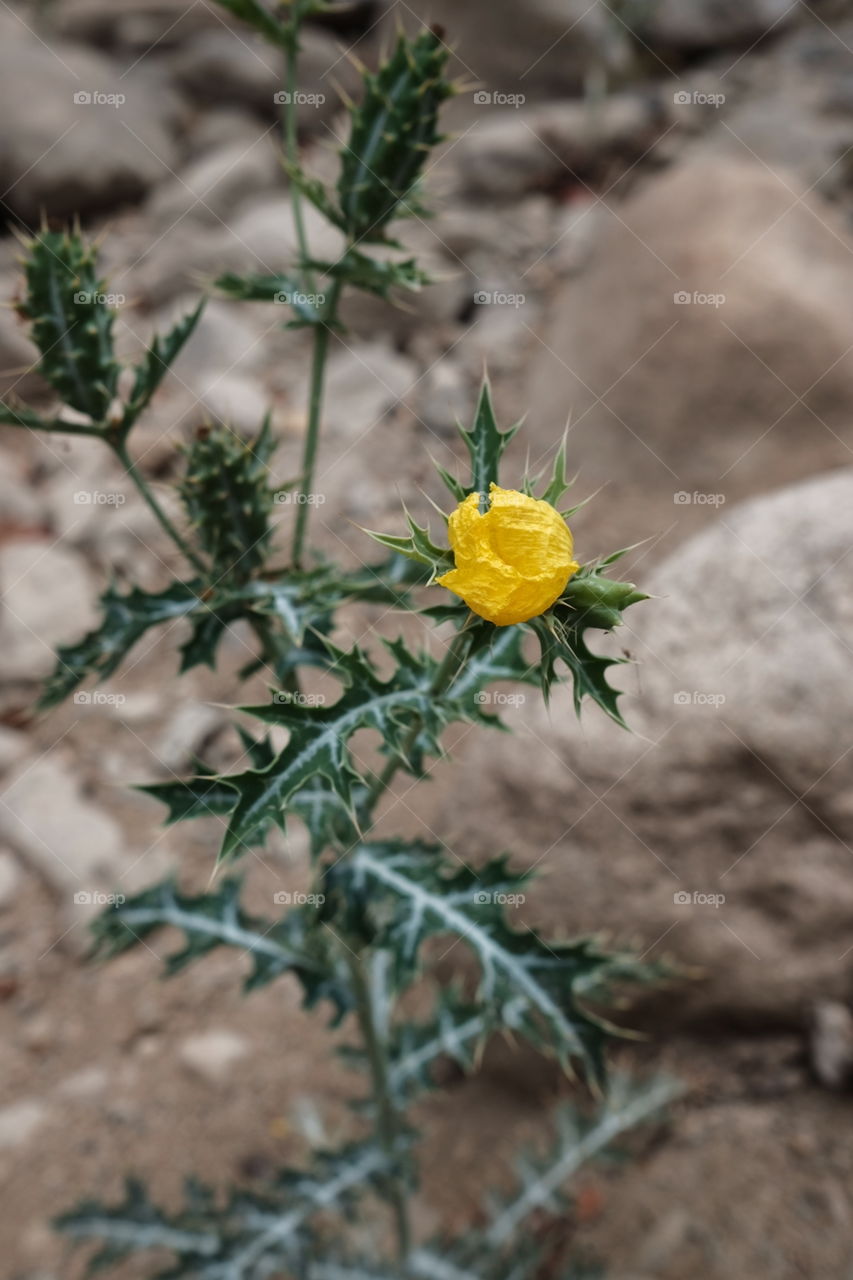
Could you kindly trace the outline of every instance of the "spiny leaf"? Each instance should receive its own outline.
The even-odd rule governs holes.
[[[223,1206],[206,1186],[188,1183],[185,1208],[171,1215],[153,1204],[143,1186],[134,1180],[127,1183],[124,1200],[112,1207],[90,1199],[55,1221],[58,1230],[78,1241],[99,1241],[100,1248],[89,1264],[89,1274],[154,1249],[166,1249],[175,1257],[175,1266],[159,1273],[163,1280],[192,1276],[194,1280],[267,1280],[274,1274],[304,1274],[310,1258],[317,1255],[319,1245],[311,1224],[318,1214],[350,1211],[360,1193],[380,1190],[389,1158],[370,1143],[354,1143],[335,1152],[319,1152],[311,1169],[284,1168],[264,1190],[232,1189]]]
[[[387,299],[395,286],[414,292],[431,283],[430,277],[418,267],[415,258],[398,261],[377,260],[354,249],[349,249],[337,263],[311,260],[306,265],[335,279],[340,279],[351,286]]]
[[[619,691],[613,688],[606,679],[609,667],[624,663],[626,659],[603,656],[592,651],[587,642],[587,632],[591,629],[609,630],[621,623],[623,610],[648,597],[631,584],[612,581],[596,566],[587,566],[572,577],[560,599],[549,611],[526,624],[538,637],[540,644],[540,675],[543,694],[547,699],[557,678],[556,664],[561,660],[572,674],[574,706],[579,715],[584,697],[588,696],[622,727],[627,727],[618,706]]]
[[[293,311],[298,325],[311,325],[327,322],[321,296],[306,293],[301,285],[291,276],[283,273],[241,276],[233,273],[226,273],[215,280],[215,287],[233,299],[273,303],[290,307]]]
[[[433,935],[452,935],[465,941],[477,956],[483,975],[478,999],[500,1019],[508,1003],[524,999],[525,1013],[516,1020],[519,1029],[537,1048],[554,1053],[562,1062],[579,1058],[595,1080],[602,1079],[605,1025],[583,1007],[578,994],[593,985],[600,989],[613,965],[626,973],[626,959],[603,951],[587,938],[570,943],[544,942],[533,931],[515,930],[506,923],[505,907],[523,902],[528,874],[510,872],[505,857],[496,858],[476,871],[465,866],[450,867],[437,849],[423,844],[390,841],[360,845],[328,871],[326,913],[342,912],[345,925],[361,915],[369,923],[360,931],[394,954],[399,984],[406,984],[417,971],[422,944]]]
[[[268,463],[274,447],[268,417],[254,440],[244,440],[224,426],[199,429],[188,452],[186,472],[179,485],[180,493],[198,544],[209,558],[219,584],[225,581],[245,581],[262,566],[268,553],[271,536],[270,515],[273,503],[273,491],[269,483]]]
[[[275,46],[286,47],[291,37],[287,26],[274,17],[271,8],[267,8],[261,0],[216,0],[220,5],[235,17],[245,22],[252,27],[270,43]]]
[[[30,321],[33,339],[41,354],[37,368],[66,404],[98,423],[103,422],[116,395],[119,365],[114,356],[112,332],[114,312],[107,304],[104,281],[98,277],[96,252],[75,232],[51,232],[44,229],[30,242],[25,262],[26,296],[20,307],[21,313]]]
[[[409,528],[408,536],[385,534],[370,530],[364,530],[372,539],[384,547],[430,568],[430,583],[436,576],[453,568],[454,564],[453,554],[449,549],[436,546],[432,541],[429,526],[419,526],[412,516],[407,512],[406,517]]]
[[[200,596],[201,584],[175,582],[162,592],[152,594],[135,587],[123,595],[111,585],[101,598],[103,617],[101,624],[77,643],[58,648],[56,668],[46,683],[38,705],[41,710],[55,706],[91,675],[103,680],[115,671],[134,645],[151,627],[175,620],[205,607]]]
[[[120,434],[126,434],[148,404],[182,349],[195,330],[206,302],[203,297],[193,310],[181,318],[163,335],[155,334],[140,364],[136,367],[134,380],[125,410]]]
[[[350,107],[350,136],[342,155],[337,193],[342,222],[351,238],[361,240],[383,240],[384,229],[413,191],[431,149],[442,139],[437,127],[440,104],[454,92],[443,75],[449,52],[435,33],[426,29],[412,40],[401,34],[392,53],[375,74],[364,72],[361,100]]]
[[[498,428],[491,397],[491,390],[488,380],[483,381],[473,424],[470,431],[460,427],[460,432],[469,452],[471,461],[471,482],[466,492],[489,493],[490,484],[499,482],[499,466],[503,453],[519,429],[520,423],[503,432]]]
[[[240,902],[242,881],[227,877],[216,890],[196,895],[183,894],[172,881],[163,882],[102,913],[92,924],[96,956],[112,956],[141,944],[152,932],[167,926],[181,930],[185,945],[165,958],[166,973],[170,976],[222,945],[235,948],[252,959],[252,970],[245,982],[246,991],[265,985],[285,973],[293,973],[302,985],[306,1008],[325,998],[334,1004],[336,1021],[344,1015],[352,1003],[345,969],[327,945],[325,932],[315,926],[312,904],[294,907],[277,921],[257,919],[246,912]]]

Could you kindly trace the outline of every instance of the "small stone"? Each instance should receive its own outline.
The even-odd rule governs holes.
[[[245,1039],[228,1030],[216,1029],[187,1038],[179,1048],[179,1057],[184,1066],[192,1073],[213,1084],[223,1083],[230,1076],[233,1065],[248,1055],[250,1046]]]
[[[0,645],[6,678],[30,679],[44,676],[54,668],[56,645],[75,640],[95,623],[95,612],[92,601],[94,593],[84,561],[78,555],[55,546],[44,540],[27,539],[11,543],[0,549],[0,582],[3,588],[3,605],[0,617]]]
[[[813,1010],[810,1032],[810,1052],[812,1065],[817,1078],[824,1087],[837,1091],[845,1089],[853,1083],[853,1012],[845,1005],[836,1001],[825,1000],[816,1004]]]
[[[12,1149],[25,1145],[45,1121],[47,1113],[46,1108],[40,1103],[34,1100],[24,1100],[0,1110],[0,1149]]]
[[[96,1066],[84,1068],[68,1077],[57,1086],[57,1092],[66,1098],[83,1100],[99,1097],[105,1092],[109,1082],[108,1074],[104,1069]]]
[[[171,772],[177,772],[189,765],[190,761],[199,755],[206,741],[220,730],[223,723],[222,713],[217,708],[197,703],[190,703],[178,708],[172,716],[155,749],[155,753],[161,764]]]
[[[44,757],[36,763],[26,766],[10,779],[0,814],[0,827],[13,847],[20,849],[50,884],[64,895],[73,895],[74,905],[83,908],[92,904],[96,896],[96,887],[104,875],[114,874],[126,844],[120,828],[111,818],[82,795],[72,774],[57,757]]]
[[[30,749],[30,744],[25,734],[5,727],[0,727],[0,772],[4,772],[11,768],[22,760]]]

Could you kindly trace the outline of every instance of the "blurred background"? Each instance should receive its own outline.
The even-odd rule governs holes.
[[[333,174],[342,100],[401,25],[442,24],[460,85],[424,193],[435,216],[402,223],[399,237],[437,282],[404,306],[358,297],[345,308],[348,332],[333,349],[314,533],[328,552],[354,562],[372,555],[357,526],[397,529],[401,495],[416,513],[438,492],[430,458],[455,466],[455,419],[468,419],[485,364],[504,424],[526,415],[508,471],[543,465],[566,427],[578,498],[596,495],[572,522],[581,561],[635,542],[626,573],[658,598],[634,608],[611,645],[637,660],[621,670],[630,737],[591,710],[578,726],[565,691],[546,714],[535,697],[506,709],[514,740],[465,735],[428,787],[396,793],[388,824],[429,828],[471,860],[505,847],[544,873],[524,918],[558,933],[596,932],[682,966],[682,978],[620,1018],[646,1035],[617,1053],[630,1069],[667,1068],[688,1090],[667,1129],[639,1146],[631,1163],[584,1174],[564,1237],[621,1280],[853,1278],[849,1083],[853,1077],[853,577],[853,3],[796,0],[379,0],[343,6],[308,30],[303,59],[300,130],[311,169]],[[0,428],[0,1026],[0,1273],[16,1280],[54,1280],[78,1274],[48,1220],[85,1191],[111,1196],[130,1167],[167,1200],[191,1171],[217,1183],[260,1175],[302,1152],[308,1139],[346,1131],[348,1085],[320,1019],[303,1015],[287,982],[243,1000],[232,955],[214,956],[169,983],[160,982],[162,946],[143,947],[101,970],[85,966],[86,926],[100,892],[134,892],[175,868],[185,884],[206,884],[218,831],[162,830],[160,807],[124,784],[186,774],[196,756],[224,766],[239,752],[227,713],[250,640],[235,631],[219,672],[176,677],[180,625],[144,640],[119,678],[45,718],[30,711],[55,649],[90,628],[109,575],[153,589],[180,566],[138,498],[97,443]],[[0,10],[0,194],[0,391],[39,408],[51,404],[17,312],[19,235],[76,217],[99,243],[122,351],[133,356],[223,272],[284,270],[295,251],[288,192],[278,153],[280,69],[273,54],[209,0],[45,0]],[[307,340],[270,307],[214,301],[134,438],[137,459],[170,503],[177,443],[207,419],[253,432],[271,405],[281,479],[295,473],[304,423]],[[569,1086],[552,1069],[499,1044],[475,1081],[456,1080],[418,1109],[426,1144],[421,1228],[475,1222],[482,1186]],[[307,883],[307,849],[297,828],[247,868],[250,896]],[[336,235],[310,218],[315,257],[334,254]]]

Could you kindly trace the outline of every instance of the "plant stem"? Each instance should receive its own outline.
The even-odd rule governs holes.
[[[282,117],[285,155],[291,169],[295,169],[299,162],[298,133],[298,108],[297,104],[298,78],[299,34],[298,19],[293,19],[292,37],[286,46],[285,61],[285,76],[286,98],[283,106]],[[293,220],[300,260],[299,272],[311,293],[315,292],[313,284],[313,276],[309,268],[304,265],[310,258],[301,192],[298,186],[291,180],[290,193]]]
[[[178,531],[151,491],[148,485],[136,468],[123,442],[111,442],[111,446],[142,497],[162,527],[189,562],[201,573],[206,573],[206,565]]]
[[[400,1118],[391,1098],[388,1073],[388,1059],[385,1042],[376,1025],[376,1008],[362,957],[344,949],[351,974],[356,1005],[356,1013],[364,1042],[371,1074],[373,1095],[376,1108],[378,1138],[392,1168],[389,1184],[389,1196],[395,1223],[398,1261],[404,1276],[412,1245],[412,1236],[405,1188],[394,1167],[399,1158]]]
[[[301,567],[313,486],[320,431],[323,401],[326,363],[332,326],[336,320],[342,285],[341,278],[333,280],[325,306],[323,320],[314,327],[314,346],[311,371],[308,418],[299,487],[296,491],[297,511],[292,550],[293,565],[297,568]]]

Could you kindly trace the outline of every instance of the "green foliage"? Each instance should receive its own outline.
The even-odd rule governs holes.
[[[186,472],[180,484],[180,493],[197,542],[207,556],[219,582],[232,581],[245,582],[265,563],[272,533],[270,519],[274,495],[269,483],[269,462],[274,446],[267,417],[255,440],[245,441],[223,426],[199,428],[188,452]]]
[[[323,998],[331,1000],[338,1021],[350,1007],[349,988],[339,955],[332,953],[327,935],[315,925],[316,904],[299,905],[275,921],[256,919],[240,906],[241,879],[233,877],[224,879],[217,890],[195,896],[182,894],[172,880],[159,884],[127,900],[101,915],[93,924],[95,956],[110,957],[144,943],[148,936],[167,925],[184,933],[184,946],[166,958],[166,971],[169,976],[221,946],[233,947],[252,961],[252,969],[245,982],[246,991],[262,986],[287,973],[295,975],[302,987],[305,1005],[310,1008]]]
[[[400,34],[394,51],[375,74],[365,73],[362,100],[350,108],[350,138],[343,152],[337,194],[342,224],[352,240],[384,240],[386,227],[412,193],[431,149],[439,142],[438,115],[441,105],[454,91],[443,75],[449,52],[437,33],[425,30],[412,40]]]
[[[523,904],[530,874],[511,872],[503,855],[476,869],[447,861],[439,848],[416,842],[361,843],[328,870],[326,915],[348,934],[366,938],[392,955],[397,988],[405,988],[418,972],[422,946],[436,934],[462,939],[474,953],[482,973],[477,1006],[501,1026],[505,1008],[512,1006],[511,1026],[539,1049],[555,1053],[562,1062],[578,1058],[595,1079],[602,1080],[605,1031],[601,1022],[583,1007],[578,992],[605,986],[607,970],[616,965],[624,981],[626,974],[624,959],[610,955],[586,938],[570,943],[541,940],[534,931],[514,928],[507,922],[507,909]]]
[[[96,253],[77,234],[43,231],[27,245],[28,255],[25,261],[26,293],[19,310],[31,323],[32,337],[41,354],[39,370],[65,403],[96,422],[104,421],[115,397],[120,366],[114,356],[112,335],[114,311],[107,305],[104,280],[98,277]]]
[[[499,628],[433,591],[434,579],[454,566],[454,555],[406,510],[403,534],[371,533],[386,559],[354,570],[309,553],[303,544],[310,507],[296,502],[289,557],[270,568],[275,485],[268,471],[274,447],[269,418],[250,441],[220,423],[196,432],[177,488],[188,520],[185,534],[174,526],[128,455],[127,437],[198,324],[202,303],[153,343],[136,367],[122,371],[113,352],[113,315],[93,250],[78,233],[43,231],[28,245],[23,313],[40,354],[38,367],[73,417],[44,418],[24,406],[0,405],[0,422],[21,428],[97,436],[110,447],[191,569],[157,591],[112,583],[101,597],[101,622],[81,639],[60,649],[39,706],[51,708],[85,682],[116,675],[136,643],[153,629],[182,621],[181,670],[216,663],[227,628],[241,621],[253,630],[257,646],[241,677],[262,671],[271,686],[269,701],[237,708],[255,727],[238,727],[244,763],[228,775],[197,764],[196,776],[141,787],[166,807],[171,824],[208,817],[225,829],[218,863],[234,859],[295,818],[309,833],[314,891],[295,904],[279,893],[263,917],[243,906],[241,880],[225,877],[202,893],[186,893],[171,879],[129,897],[94,921],[94,955],[105,958],[176,935],[164,964],[168,976],[224,947],[243,959],[246,989],[295,980],[307,1009],[326,1001],[351,1040],[344,1057],[368,1075],[371,1088],[356,1110],[374,1136],[317,1157],[307,1169],[284,1168],[264,1186],[220,1194],[192,1182],[179,1212],[163,1212],[133,1180],[118,1205],[85,1202],[58,1222],[75,1239],[100,1242],[91,1269],[113,1268],[140,1251],[164,1248],[174,1259],[160,1276],[228,1280],[537,1280],[543,1274],[582,1280],[578,1270],[560,1270],[525,1226],[531,1212],[565,1212],[562,1192],[579,1165],[666,1103],[672,1090],[660,1082],[634,1088],[606,1078],[605,1043],[617,1032],[601,1014],[622,984],[656,982],[661,971],[589,938],[549,940],[512,922],[531,878],[502,853],[473,868],[442,846],[375,835],[378,805],[398,770],[423,780],[455,723],[505,729],[488,692],[496,682],[551,691],[559,679],[571,680],[577,709],[587,697],[623,724],[608,670],[622,659],[597,654],[593,632],[612,630],[643,593],[608,576],[620,553],[582,567],[548,611],[524,624]],[[364,73],[334,191],[304,172],[299,162],[295,96],[285,108],[285,138],[298,252],[280,273],[220,276],[215,285],[229,298],[287,305],[290,325],[310,329],[311,386],[298,496],[313,493],[330,334],[341,329],[339,298],[350,288],[388,299],[430,283],[413,258],[375,259],[356,246],[389,241],[389,223],[414,211],[429,152],[439,140],[438,110],[453,90],[444,76],[448,52],[437,30],[402,36],[377,71]],[[404,1113],[419,1093],[438,1086],[440,1060],[470,1073],[491,1037],[503,1031],[558,1059],[605,1094],[598,1111],[568,1109],[553,1124],[553,1143],[523,1160],[514,1194],[495,1200],[478,1230],[423,1245],[412,1241],[406,1204],[415,1184],[414,1137]],[[456,503],[499,483],[502,459],[518,428],[499,429],[488,382],[484,382],[470,428],[460,428],[471,463],[468,483],[437,469]],[[292,85],[304,19],[327,8],[323,0],[219,0],[223,8],[280,50]],[[453,627],[433,649],[397,637],[373,649],[340,640],[353,629],[341,609],[352,603],[415,615],[423,625]],[[462,942],[476,965],[477,981],[443,988],[419,1020],[400,1016],[399,999],[415,985],[436,981],[430,963],[434,941]],[[345,247],[336,261],[313,256],[301,213],[305,198],[344,234]],[[393,1213],[396,1249],[361,1256],[368,1233],[347,1233],[349,1214],[373,1214],[384,1205]],[[564,440],[541,496],[557,510],[569,489]],[[364,762],[356,737],[368,731],[384,760],[376,770]],[[530,497],[541,484],[536,476],[521,483]],[[324,692],[307,692],[307,676]]]

